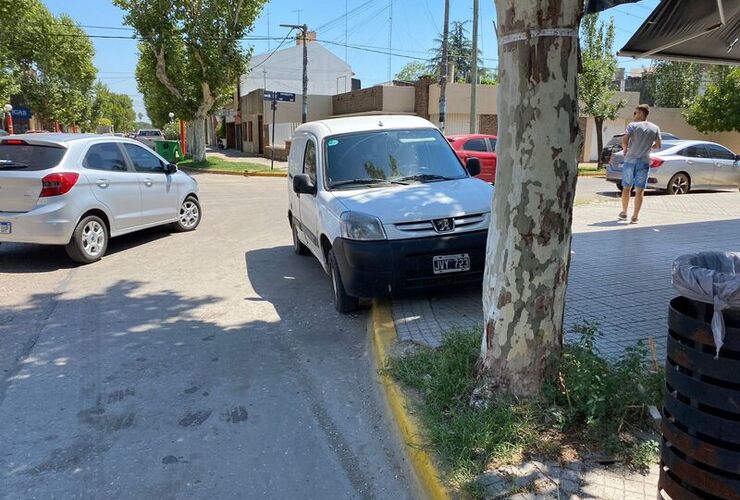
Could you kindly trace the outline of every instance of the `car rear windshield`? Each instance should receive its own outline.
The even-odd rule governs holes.
[[[436,129],[414,129],[365,132],[330,137],[325,140],[327,155],[327,179],[330,188],[340,185],[350,186],[353,180],[368,179],[393,183],[430,182],[467,177],[467,174],[443,136]]]
[[[143,130],[139,132],[139,136],[160,136],[161,134],[161,132],[160,131],[152,130],[147,130],[145,131]]]
[[[8,145],[0,143],[0,171],[8,170],[31,171],[37,171],[49,169],[59,165],[67,149],[56,147],[39,145],[19,144]]]

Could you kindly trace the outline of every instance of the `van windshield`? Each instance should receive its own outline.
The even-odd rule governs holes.
[[[327,178],[329,189],[340,188],[395,185],[422,182],[436,182],[467,177],[467,173],[441,134],[436,129],[414,129],[365,132],[328,137],[325,141],[325,149],[327,153]]]

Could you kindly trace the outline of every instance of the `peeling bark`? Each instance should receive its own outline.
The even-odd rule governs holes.
[[[578,135],[577,68],[578,38],[569,36],[531,36],[531,30],[546,28],[563,28],[577,30],[581,12],[581,0],[496,0],[499,40],[507,35],[530,32],[528,38],[499,45],[500,81],[498,96],[499,133],[497,146],[498,166],[492,219],[489,233],[483,294],[485,328],[481,345],[480,374],[488,384],[498,391],[526,397],[540,395],[544,382],[556,374],[562,346],[564,302],[570,253],[572,212],[577,172]]]

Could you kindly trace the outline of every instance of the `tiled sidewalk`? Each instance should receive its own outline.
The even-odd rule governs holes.
[[[639,226],[615,221],[620,208],[618,200],[579,206],[574,209],[574,231],[571,268],[566,303],[565,323],[568,331],[576,323],[590,320],[598,322],[602,335],[597,345],[602,354],[611,357],[617,356],[627,347],[652,335],[658,348],[658,361],[665,356],[666,320],[668,301],[676,295],[671,285],[670,269],[673,261],[678,255],[710,250],[740,250],[740,192],[691,194],[682,196],[650,196],[646,198]],[[444,334],[454,328],[466,328],[482,324],[481,288],[470,288],[394,300],[393,312],[399,339],[434,346],[439,345]],[[572,340],[572,334],[566,334],[566,341]]]

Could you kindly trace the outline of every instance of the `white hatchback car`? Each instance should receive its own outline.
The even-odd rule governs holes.
[[[201,221],[202,213],[198,198],[198,185],[194,179],[136,141],[112,136],[77,134],[31,134],[6,136],[0,139],[0,242],[8,242],[65,245],[68,255],[77,262],[88,263],[99,260],[106,252],[109,238],[163,224],[171,224],[176,231],[193,231]]]
[[[366,116],[331,119],[307,123],[297,128],[294,134],[289,159],[289,220],[293,235],[294,252],[301,254],[314,253],[331,278],[336,307],[341,312],[350,312],[358,306],[358,297],[378,297],[406,290],[482,281],[493,191],[492,185],[473,177],[480,172],[480,161],[474,157],[468,160],[466,169],[440,131],[426,120],[411,116]]]

